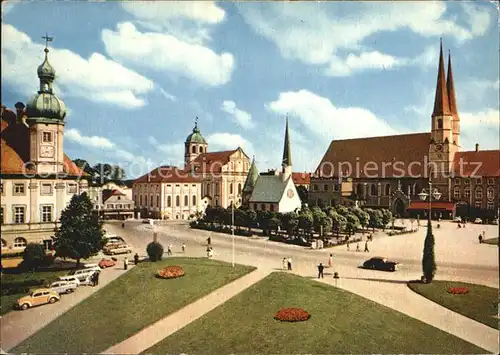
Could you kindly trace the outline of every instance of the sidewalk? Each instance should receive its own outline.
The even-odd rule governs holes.
[[[170,335],[184,327],[227,301],[231,298],[262,279],[269,274],[272,270],[258,269],[218,289],[206,296],[196,301],[168,316],[145,328],[138,333],[120,343],[113,346],[101,353],[104,354],[138,354],[148,349]]]

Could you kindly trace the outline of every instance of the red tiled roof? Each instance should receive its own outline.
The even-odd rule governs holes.
[[[236,149],[234,150],[224,151],[203,153],[198,155],[188,166],[185,170],[191,170],[194,166],[194,171],[197,173],[220,173],[222,166],[228,164],[230,157],[238,150]]]
[[[134,181],[134,184],[139,183],[158,183],[162,182],[179,183],[194,183],[201,182],[200,178],[192,175],[189,170],[186,169],[182,170],[172,166],[162,166],[152,170],[152,171],[140,177]]]
[[[453,167],[456,176],[463,177],[479,176],[490,177],[500,177],[500,150],[480,150],[478,151],[471,151],[459,152],[455,154]]]
[[[33,169],[29,168],[30,155],[29,148],[29,129],[23,123],[16,123],[16,114],[11,110],[2,107],[1,130],[1,167],[0,172],[3,174],[30,174],[34,173]],[[86,176],[88,175],[75,165],[68,156],[64,155],[64,173],[70,176]]]
[[[359,177],[370,177],[374,178],[424,175],[424,158],[429,154],[430,133],[416,133],[410,134],[339,140],[333,140],[314,174],[320,177],[338,177],[341,169],[343,174],[354,178]],[[421,164],[409,165],[414,162]]]
[[[292,179],[295,185],[309,185],[310,183],[310,178],[311,174],[310,173],[302,172],[293,172],[292,175]]]
[[[432,209],[442,209],[446,210],[451,211],[455,208],[455,204],[452,202],[446,202],[436,201],[431,204]],[[411,200],[410,205],[407,209],[408,210],[427,210],[429,206],[429,205],[428,201],[412,201]]]

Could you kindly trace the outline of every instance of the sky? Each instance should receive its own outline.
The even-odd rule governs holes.
[[[160,165],[183,165],[184,141],[193,128],[195,117],[199,117],[199,127],[208,144],[208,151],[230,150],[240,146],[251,159],[254,155],[260,171],[280,167],[283,148],[285,117],[289,118],[293,171],[314,171],[332,139],[354,138],[429,131],[435,91],[440,37],[446,54],[451,53],[458,109],[460,114],[462,150],[472,150],[477,142],[482,149],[499,149],[499,51],[498,8],[494,2],[481,1],[439,2],[222,2],[200,1],[159,2],[2,1],[2,104],[12,108],[17,101],[26,102],[38,89],[37,67],[43,61],[44,35],[54,36],[50,46],[49,60],[56,70],[55,94],[68,106],[63,149],[73,159],[85,159],[91,163],[106,162],[123,166],[129,178],[137,177]]]

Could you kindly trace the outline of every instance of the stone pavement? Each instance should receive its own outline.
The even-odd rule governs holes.
[[[222,304],[231,298],[262,279],[269,274],[271,270],[258,269],[218,289],[168,316],[145,328],[136,334],[104,351],[102,354],[138,354],[146,350],[170,335],[184,327]]]

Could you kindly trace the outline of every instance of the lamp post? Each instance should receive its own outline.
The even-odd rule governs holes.
[[[428,190],[424,189],[418,194],[419,198],[423,201],[424,201],[428,198],[429,198],[428,203],[429,201],[428,208],[428,227],[431,223],[432,202],[432,198],[434,198],[434,200],[438,200],[441,198],[442,194],[436,189],[432,189],[432,183],[429,179],[429,188]]]
[[[235,244],[234,225],[234,209],[235,201],[233,200],[231,204],[232,206],[232,224],[231,228],[232,236],[232,267],[236,266],[235,265]],[[240,194],[236,197],[239,199],[240,198]]]

